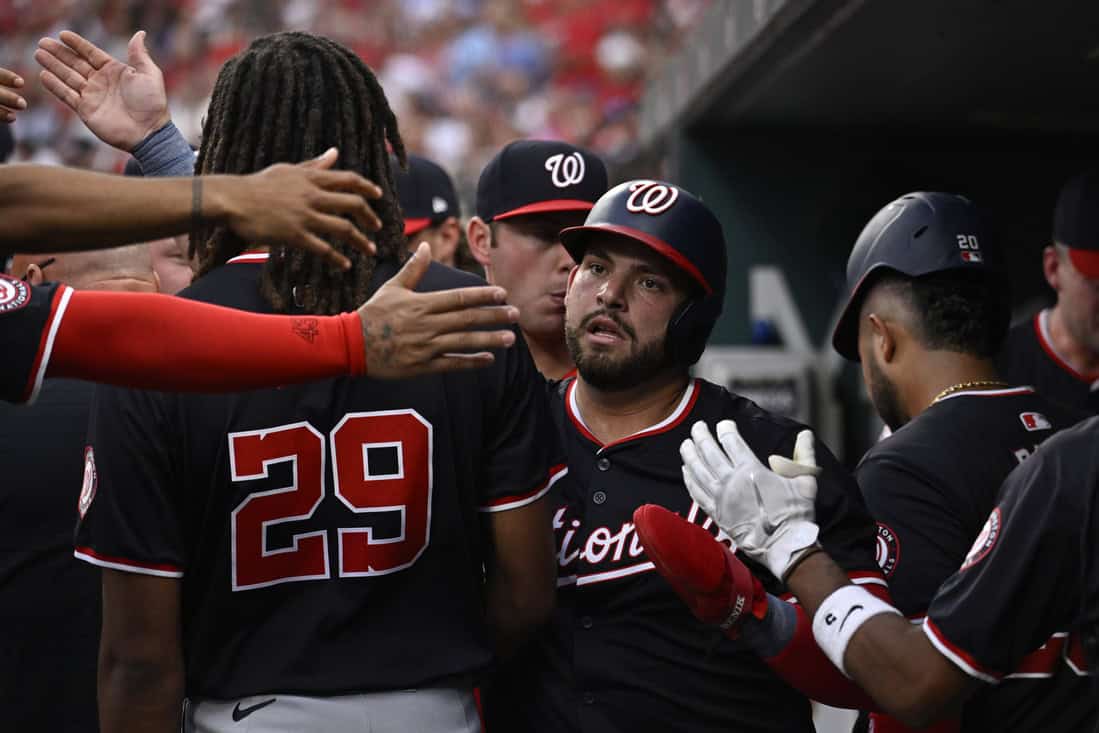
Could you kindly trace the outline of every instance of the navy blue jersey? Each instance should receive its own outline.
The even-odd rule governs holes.
[[[84,466],[84,450],[88,415],[94,387],[90,382],[48,378],[33,406],[0,404],[0,463],[6,470],[0,485],[0,627],[9,631],[0,635],[0,730],[94,733],[98,728],[96,677],[100,623],[100,570],[74,559],[72,539]]]
[[[1096,668],[1099,632],[1099,562],[1096,551],[1099,523],[1099,416],[1064,430],[1046,441],[1031,458],[1011,473],[960,569],[944,583],[933,601],[923,628],[934,645],[963,671],[977,679],[993,684],[1012,672],[1040,646],[1049,660],[1077,675]],[[1054,714],[1036,730],[1089,730],[1066,712]],[[1096,700],[1084,698],[1066,703],[1075,708],[1094,708]]]
[[[696,619],[646,557],[632,523],[633,510],[646,503],[660,504],[711,530],[720,540],[731,542],[692,501],[683,484],[678,448],[696,421],[705,421],[711,428],[722,419],[735,419],[745,440],[763,461],[770,454],[790,455],[801,425],[774,415],[712,383],[693,379],[675,411],[659,424],[606,446],[587,429],[574,399],[575,379],[552,385],[551,409],[565,442],[570,472],[557,491],[554,524],[558,542],[559,580],[558,608],[549,629],[505,672],[504,689],[494,695],[509,720],[506,730],[543,731],[812,731],[809,701],[778,678],[751,650]],[[824,446],[817,443],[817,456],[824,470],[818,482],[817,512],[823,545],[857,581],[884,584],[874,556],[874,527],[855,482]],[[763,567],[743,558],[774,594],[786,590]]]
[[[72,293],[72,288],[55,283],[34,287],[25,282],[0,274],[0,337],[5,345],[5,357],[0,364],[0,400],[16,403],[33,401],[46,373],[54,339]]]
[[[1084,414],[1065,408],[1025,387],[956,392],[939,401],[869,451],[855,471],[867,505],[878,523],[878,556],[896,607],[915,622],[922,621],[940,585],[959,568],[995,504],[1002,482],[1012,470],[1037,450],[1037,446],[1056,432],[1085,418]],[[1074,730],[1093,715],[1086,683],[1062,664],[1052,663],[1042,653],[1023,661],[1020,671],[998,686],[980,691],[967,702],[961,717],[963,731],[1030,731],[1049,726],[1055,730]]]
[[[397,381],[344,378],[230,395],[178,395],[103,387],[98,392],[89,431],[96,486],[78,530],[78,556],[105,567],[182,579],[183,642],[188,696],[225,700],[263,693],[334,694],[415,687],[482,668],[492,657],[483,608],[483,567],[489,557],[480,513],[512,509],[538,500],[565,471],[540,380],[521,338],[512,349],[499,352],[492,367]],[[257,287],[261,268],[250,256],[213,271],[184,292],[193,299],[255,311],[269,310]],[[477,284],[479,279],[433,264],[418,287],[428,291]],[[375,273],[372,291],[397,271],[394,264],[382,262]]]
[[[1069,365],[1053,346],[1048,334],[1049,310],[1043,310],[1029,320],[1017,324],[1010,329],[997,360],[1000,373],[1012,383],[1030,385],[1049,399],[1079,410],[1085,410],[1091,414],[1099,414],[1099,374],[1082,374]]]

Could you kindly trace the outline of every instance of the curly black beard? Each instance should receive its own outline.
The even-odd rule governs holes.
[[[874,375],[868,387],[871,402],[884,423],[894,432],[907,423],[910,418],[905,413],[901,405],[900,397],[896,387],[885,375],[876,362],[871,360],[868,365],[868,369]]]
[[[589,355],[583,353],[580,342],[580,334],[585,331],[588,323],[597,316],[605,316],[614,321],[624,333],[636,341],[636,333],[610,312],[601,311],[590,314],[584,318],[577,329],[565,324],[565,334],[568,350],[579,374],[587,383],[598,389],[609,392],[629,390],[653,378],[674,365],[664,340],[645,345],[633,356],[617,361],[609,355],[600,353]]]

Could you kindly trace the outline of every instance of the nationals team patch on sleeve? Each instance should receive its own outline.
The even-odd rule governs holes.
[[[0,275],[0,315],[24,308],[31,300],[31,290],[28,284],[20,280],[4,275]]]
[[[890,578],[894,573],[900,558],[900,545],[896,533],[886,524],[878,521],[877,527],[876,560],[886,578]]]
[[[1000,508],[996,507],[991,513],[967,555],[960,569],[964,570],[970,568],[981,560],[991,551],[999,537],[1002,517]]]

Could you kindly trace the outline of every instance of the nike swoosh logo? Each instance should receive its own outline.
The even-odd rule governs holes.
[[[841,632],[845,623],[853,612],[857,610],[864,609],[863,605],[855,605],[850,608],[844,618],[841,622],[839,629]]]
[[[255,712],[275,702],[277,698],[270,699],[247,707],[242,708],[239,701],[235,706],[232,712],[232,718],[234,722],[239,722]]]

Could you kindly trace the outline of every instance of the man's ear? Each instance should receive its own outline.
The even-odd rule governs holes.
[[[467,224],[467,238],[471,252],[476,260],[486,269],[486,274],[491,263],[490,251],[492,243],[492,232],[488,224],[478,216],[473,216]]]
[[[32,264],[27,267],[26,271],[22,277],[30,284],[35,286],[40,285],[45,281],[44,273],[41,267],[36,264]]]
[[[1048,245],[1043,250],[1043,273],[1048,284],[1056,292],[1060,292],[1061,267],[1063,266],[1061,255],[1056,245]]]
[[[896,356],[897,340],[896,325],[882,318],[878,314],[871,312],[866,317],[869,321],[871,345],[873,351],[883,363],[891,363]]]

